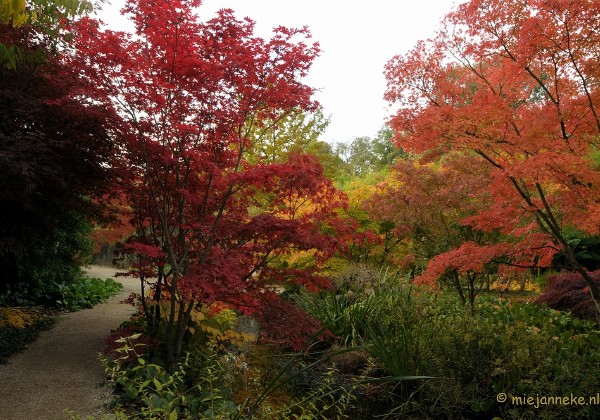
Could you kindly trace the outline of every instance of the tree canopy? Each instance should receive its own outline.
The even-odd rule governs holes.
[[[2,204],[0,211],[0,258],[3,263],[1,286],[3,290],[18,283],[30,283],[36,266],[36,256],[42,252],[41,263],[46,264],[58,254],[63,258],[57,266],[70,266],[78,250],[68,245],[69,237],[58,233],[71,231],[72,238],[76,237],[80,218],[91,219],[99,215],[99,208],[92,200],[106,191],[111,179],[108,164],[113,152],[108,130],[113,117],[107,110],[94,105],[86,106],[69,96],[80,88],[77,79],[68,76],[69,72],[58,56],[50,52],[44,38],[31,26],[14,27],[10,25],[0,24],[0,43],[17,46],[31,60],[21,60],[15,68],[0,67],[0,171],[3,175],[0,181],[0,196]],[[60,268],[58,273],[50,274],[50,278],[60,277]],[[46,247],[49,252],[44,256],[42,250]]]
[[[342,246],[344,226],[338,221],[336,209],[344,204],[344,198],[323,175],[322,167],[314,157],[294,150],[274,156],[269,150],[275,126],[293,125],[303,113],[314,113],[319,107],[311,98],[313,89],[301,82],[319,51],[306,29],[277,28],[269,41],[254,35],[254,21],[237,19],[231,10],[221,10],[216,17],[203,24],[194,12],[199,2],[161,0],[153,2],[130,0],[122,11],[135,23],[136,35],[101,30],[95,20],[83,19],[77,27],[76,47],[70,66],[89,83],[79,94],[116,112],[122,121],[114,133],[123,152],[124,166],[120,187],[136,231],[125,249],[139,258],[132,273],[144,278],[158,272],[159,280],[154,293],[155,300],[169,302],[165,338],[167,359],[177,360],[192,312],[199,303],[227,302],[271,325],[274,306],[289,318],[298,312],[267,287],[269,283],[299,282],[311,288],[326,286],[324,279],[308,270],[271,264],[279,255],[293,250],[313,250],[316,263]],[[296,344],[312,331],[309,323],[296,320],[278,329]]]
[[[400,108],[391,121],[395,134],[395,141],[405,150],[421,154],[423,159],[432,159],[450,151],[474,153],[491,166],[493,182],[488,189],[493,198],[489,207],[462,221],[476,229],[487,231],[497,229],[523,244],[521,255],[514,254],[513,263],[524,266],[549,265],[553,252],[561,252],[568,262],[568,266],[586,279],[596,301],[599,292],[565,238],[565,230],[568,226],[588,235],[596,235],[600,227],[600,209],[597,197],[600,184],[598,168],[594,161],[600,129],[599,107],[600,93],[596,82],[600,74],[600,66],[598,61],[600,4],[594,0],[552,1],[525,1],[473,0],[459,6],[444,19],[441,29],[433,39],[421,42],[407,54],[395,57],[385,66],[388,85],[386,98]],[[472,248],[469,252],[484,259],[498,255],[486,246],[478,253]]]

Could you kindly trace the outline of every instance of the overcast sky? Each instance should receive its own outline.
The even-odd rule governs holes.
[[[322,54],[315,62],[307,80],[308,84],[320,90],[315,98],[324,106],[325,114],[332,119],[323,139],[331,143],[351,141],[354,137],[363,136],[374,137],[383,124],[388,115],[383,95],[385,88],[383,69],[385,63],[395,55],[409,51],[418,40],[432,36],[441,18],[457,4],[460,0],[376,0],[351,2],[339,0],[305,0],[298,2],[279,0],[205,0],[199,12],[202,19],[206,20],[214,16],[217,9],[232,8],[238,18],[248,17],[255,21],[257,35],[268,37],[273,27],[280,26],[297,27],[308,26],[312,33],[314,41],[320,42]],[[114,17],[125,0],[112,0],[100,16],[115,29],[119,29],[121,22],[120,17]]]

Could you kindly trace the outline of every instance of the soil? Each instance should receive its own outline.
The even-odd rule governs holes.
[[[23,352],[10,357],[7,365],[0,365],[0,420],[69,419],[71,413],[86,418],[109,418],[110,410],[108,406],[112,398],[111,389],[106,382],[103,368],[98,358],[98,353],[104,349],[104,341],[110,332],[131,316],[134,307],[121,302],[131,293],[139,291],[139,280],[121,277],[118,279],[124,286],[122,293],[105,303],[92,308],[61,315],[56,323],[50,330],[42,332],[34,343],[29,344]],[[87,276],[104,278],[113,277],[117,270],[108,267],[92,266],[87,271]]]

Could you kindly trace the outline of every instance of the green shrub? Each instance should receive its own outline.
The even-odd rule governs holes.
[[[119,392],[119,398],[116,404],[115,413],[118,418],[126,418],[130,415],[135,415],[135,418],[162,419],[230,418],[238,413],[238,406],[226,397],[226,392],[218,386],[223,374],[218,362],[215,346],[207,345],[202,353],[186,354],[171,373],[159,364],[148,362],[143,356],[144,345],[136,342],[139,334],[115,340],[123,345],[115,351],[121,355],[115,359],[110,359],[100,356],[108,378],[116,387]],[[190,377],[195,380],[190,384]],[[132,362],[131,355],[135,356]]]
[[[548,418],[588,418],[596,407],[577,407],[561,405],[549,405],[536,408],[508,403],[500,404],[496,398],[500,392],[510,396],[586,396],[595,395],[600,385],[599,375],[589,375],[600,367],[600,353],[597,344],[600,340],[600,333],[594,329],[593,324],[574,319],[564,314],[529,303],[511,303],[501,300],[480,301],[476,314],[450,310],[448,314],[439,313],[435,316],[421,319],[437,334],[430,336],[427,347],[421,348],[423,358],[427,361],[428,369],[425,373],[435,378],[427,382],[404,408],[407,412],[414,411],[426,417],[471,418],[482,416],[509,418],[535,417]]]
[[[16,262],[18,275],[11,279],[4,285],[0,285],[1,294],[0,298],[0,305],[20,305],[47,304],[46,295],[52,292],[55,284],[70,284],[78,280],[81,276],[80,266],[91,262],[93,253],[92,226],[82,215],[71,211],[59,211],[51,216],[55,222],[52,230],[43,235],[29,227],[25,227],[22,233],[28,240],[24,242],[24,248],[18,253]]]
[[[100,303],[104,302],[121,291],[124,286],[110,277],[106,279],[82,277],[77,280],[67,284],[63,283],[55,284],[52,290],[48,292],[46,296],[48,300],[70,311],[74,311],[86,308],[90,308]]]

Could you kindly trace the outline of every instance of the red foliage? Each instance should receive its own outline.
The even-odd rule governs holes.
[[[121,118],[120,127],[114,131],[127,164],[120,169],[120,191],[126,198],[135,232],[125,248],[139,257],[133,272],[145,275],[168,266],[169,273],[164,281],[172,306],[178,306],[179,321],[170,318],[167,337],[174,338],[175,358],[188,322],[185,312],[199,301],[209,304],[217,300],[236,306],[247,312],[258,311],[265,298],[265,281],[293,276],[307,285],[319,286],[323,280],[307,271],[299,275],[283,268],[277,271],[270,263],[278,256],[296,250],[313,250],[318,264],[342,246],[346,229],[336,211],[346,200],[324,176],[318,161],[310,155],[292,154],[286,163],[251,164],[248,156],[254,144],[253,127],[273,123],[292,112],[313,110],[318,106],[311,98],[313,89],[301,82],[319,51],[318,45],[307,43],[310,35],[306,29],[277,28],[269,41],[253,35],[254,24],[250,19],[237,20],[231,10],[223,10],[205,24],[199,21],[189,2],[130,0],[123,10],[136,24],[136,36],[100,30],[97,22],[86,18],[77,27],[77,50],[72,59],[72,67],[89,82],[81,94],[116,111]]]
[[[596,307],[590,295],[587,284],[579,273],[567,272],[563,272],[559,274],[551,275],[548,279],[545,291],[537,300],[538,303],[546,303],[550,308],[562,311],[569,311],[575,316],[581,318],[596,319],[597,313]],[[600,270],[589,272],[595,283],[600,287]]]
[[[573,255],[564,236],[564,226],[570,226],[589,235],[596,235],[600,228],[600,173],[591,156],[595,155],[600,127],[600,92],[596,82],[600,76],[600,62],[595,59],[600,42],[598,23],[600,19],[600,2],[593,0],[556,1],[472,0],[460,5],[443,20],[441,28],[433,39],[420,43],[406,55],[393,58],[386,66],[388,85],[386,98],[399,109],[389,122],[394,129],[396,143],[406,151],[418,154],[423,161],[431,161],[452,152],[476,154],[488,166],[490,183],[485,191],[472,190],[473,203],[479,198],[488,202],[461,221],[481,232],[500,232],[512,248],[507,250],[512,256],[521,251],[527,257],[540,252],[538,259],[548,263],[548,246],[528,239],[534,232],[548,234],[555,246],[567,255]],[[583,271],[582,265],[572,257],[568,263],[574,270]],[[487,246],[473,251],[473,256],[490,251]],[[465,197],[466,192],[458,185],[457,197]]]
[[[325,339],[328,333],[322,331],[320,323],[292,303],[272,293],[268,293],[263,296],[263,302],[259,312],[255,314],[261,326],[261,338],[266,341],[287,349],[294,351],[299,351],[305,349],[307,344],[319,339]],[[320,331],[322,336],[317,336]]]

